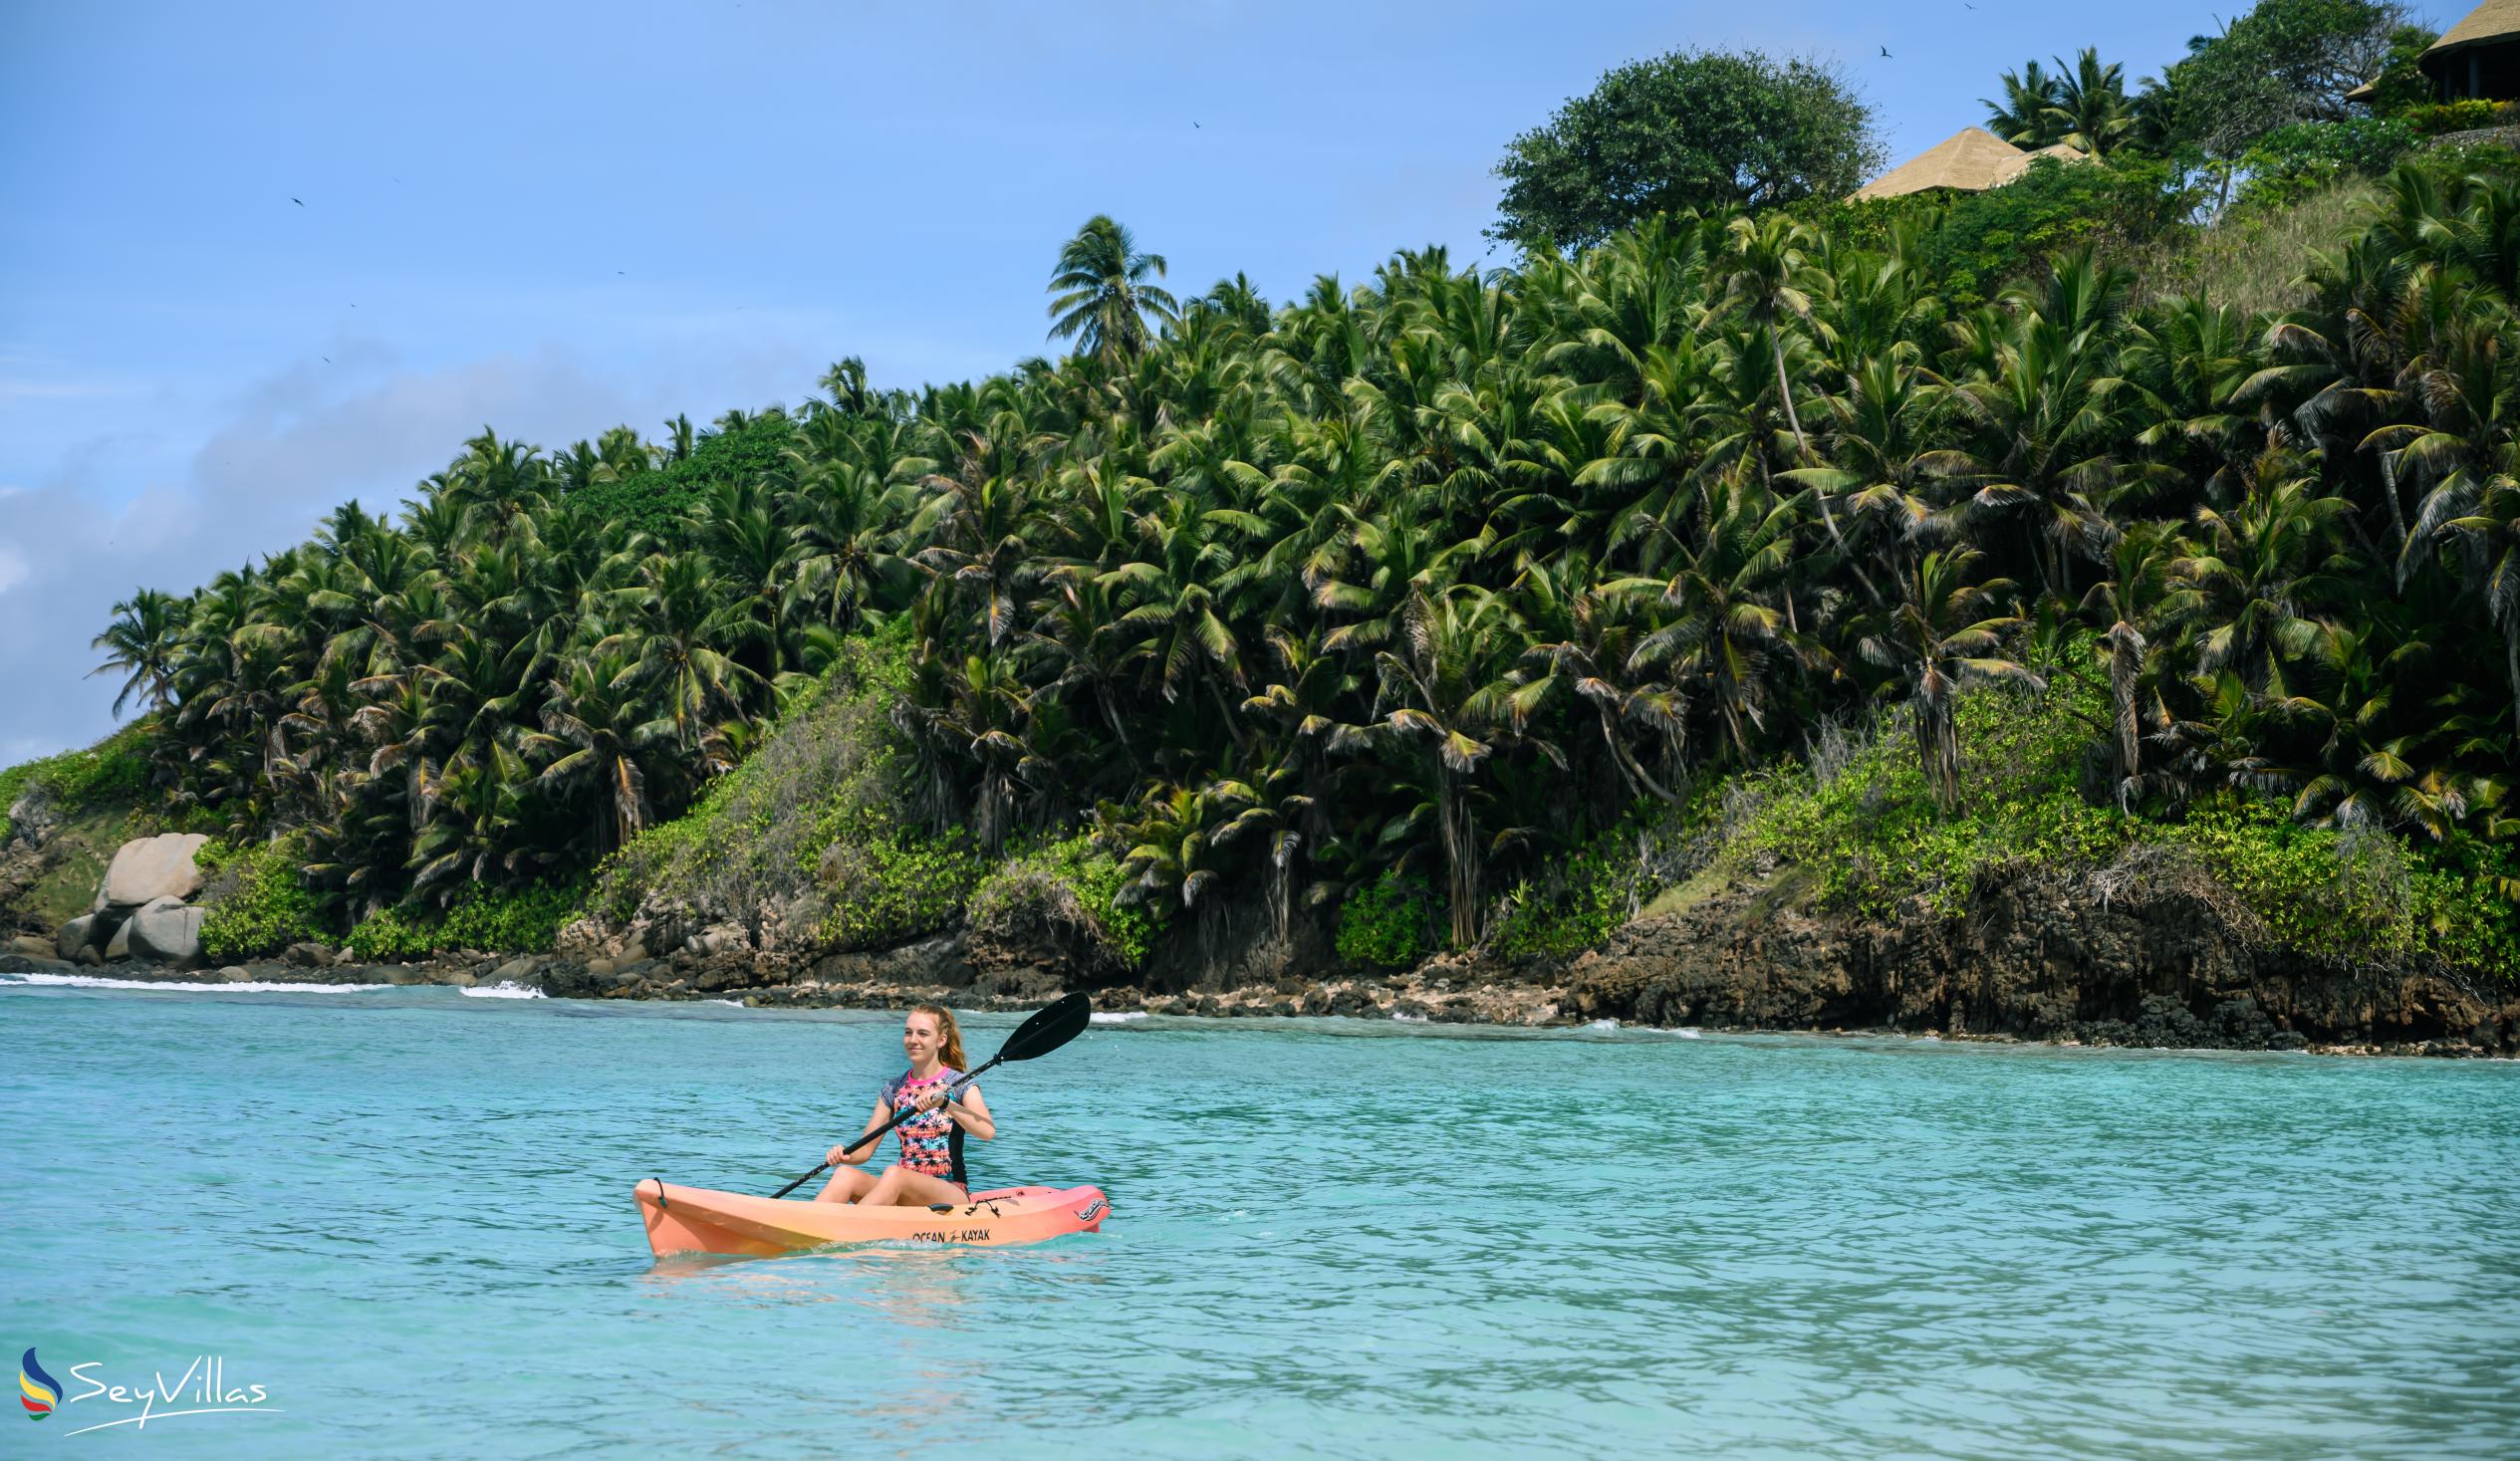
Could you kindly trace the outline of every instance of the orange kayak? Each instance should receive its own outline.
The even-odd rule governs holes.
[[[1034,1242],[1079,1232],[1098,1231],[1110,1208],[1105,1194],[1096,1186],[1000,1188],[975,1194],[968,1203],[943,1207],[881,1207],[782,1199],[666,1184],[653,1178],[638,1182],[633,1191],[654,1254],[703,1253],[765,1257],[836,1244],[889,1241],[933,1245],[994,1246]]]

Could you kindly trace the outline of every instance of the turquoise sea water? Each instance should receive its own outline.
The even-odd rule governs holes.
[[[2509,1455],[2520,1448],[2520,1066],[1592,1032],[1512,1035],[1350,1021],[1121,1022],[984,1084],[1005,1134],[972,1147],[981,1180],[1099,1181],[1115,1205],[1105,1232],[1026,1249],[841,1251],[768,1261],[651,1262],[629,1193],[641,1176],[767,1192],[862,1120],[878,1079],[899,1065],[896,1016],[466,997],[449,988],[322,994],[126,991],[0,980],[0,1109],[11,1153],[0,1237],[0,1346],[36,1349],[68,1398],[96,1381],[143,1385],[216,1354],[228,1389],[260,1382],[275,1412],[181,1416],[70,1435],[138,1410],[94,1395],[38,1423],[0,1419],[0,1455],[461,1456],[925,1454],[1021,1457],[1710,1455]],[[1014,1021],[972,1019],[976,1060]]]

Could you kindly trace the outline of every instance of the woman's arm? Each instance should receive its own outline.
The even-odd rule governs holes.
[[[834,1146],[826,1157],[829,1164],[863,1164],[879,1149],[880,1143],[865,1142],[865,1135],[881,1128],[890,1117],[891,1113],[882,1100],[878,1098],[855,1153],[848,1153],[843,1146]]]
[[[993,1118],[975,1086],[964,1089],[959,1097],[948,1102],[945,1107],[947,1115],[967,1132],[982,1139],[993,1139],[995,1132]]]

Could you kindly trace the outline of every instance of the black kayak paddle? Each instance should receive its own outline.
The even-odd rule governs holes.
[[[994,1058],[955,1081],[947,1090],[947,1098],[992,1069],[1009,1061],[1028,1061],[1066,1045],[1089,1026],[1092,1008],[1089,996],[1080,990],[1066,995],[1033,1014],[1011,1034]],[[898,1112],[882,1125],[843,1147],[844,1153],[853,1152],[874,1142],[898,1125],[922,1112],[914,1108]],[[833,1165],[828,1160],[796,1178],[772,1196],[782,1198]]]

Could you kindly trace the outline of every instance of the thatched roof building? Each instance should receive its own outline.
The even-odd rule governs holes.
[[[2417,65],[2436,85],[2445,99],[2481,98],[2498,101],[2520,99],[2520,0],[2486,0],[2424,52]]]
[[[1853,195],[1857,199],[1877,199],[1938,189],[1975,192],[1996,188],[2021,176],[2039,156],[2051,156],[2066,161],[2086,161],[2086,153],[2061,143],[2028,152],[1979,127],[1971,126],[1866,184]]]
[[[2484,99],[2498,101],[2520,100],[2520,0],[2487,0],[2452,27],[2421,55],[2417,64],[2441,100]],[[2373,101],[2375,86],[2369,83],[2348,93],[2348,101]]]

